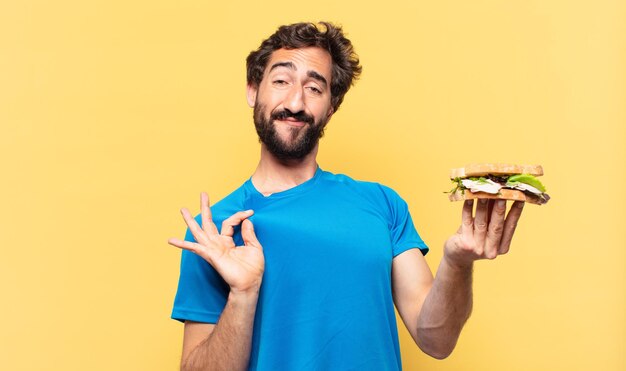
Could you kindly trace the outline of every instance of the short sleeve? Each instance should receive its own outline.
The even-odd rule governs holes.
[[[405,251],[414,248],[419,248],[424,256],[430,250],[418,233],[413,223],[407,204],[396,192],[389,188],[382,186],[390,208],[390,219],[393,256],[395,257]]]
[[[171,317],[176,320],[183,321],[187,320],[206,323],[216,323],[226,303],[229,292],[229,287],[221,277],[202,257],[183,249],[181,257],[180,276]],[[188,228],[184,240],[195,242],[195,239]],[[196,218],[199,223],[201,222]]]

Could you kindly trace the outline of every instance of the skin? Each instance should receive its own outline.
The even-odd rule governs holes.
[[[447,357],[454,348],[462,328],[470,314],[472,306],[472,273],[474,261],[482,259],[493,259],[507,253],[524,204],[515,201],[507,216],[505,200],[479,200],[474,211],[473,199],[464,203],[461,218],[461,226],[444,242],[444,255],[435,278],[419,249],[411,249],[394,258],[392,264],[392,286],[394,301],[402,320],[418,346],[426,353],[438,359]],[[194,252],[211,264],[230,286],[230,294],[225,308],[217,324],[197,323],[185,322],[181,370],[244,370],[248,367],[255,311],[264,270],[264,262],[262,246],[255,236],[252,224],[248,219],[254,212],[250,210],[238,212],[223,222],[220,234],[212,221],[208,196],[202,192],[201,199],[202,228],[197,224],[188,209],[182,209],[183,218],[198,242],[194,243],[173,239],[168,240],[171,245]],[[274,110],[286,109],[294,113],[302,111],[315,118],[316,123],[325,126],[333,113],[330,101],[331,58],[327,52],[317,47],[292,50],[277,50],[272,54],[260,86],[247,86],[247,101],[252,108],[260,104],[267,119]],[[316,158],[318,145],[305,157],[291,160],[277,159],[262,143],[259,163],[251,179],[257,190],[266,195],[290,189],[312,178],[317,168]],[[279,137],[287,147],[298,140],[308,128],[305,123],[290,118],[273,122]],[[236,247],[232,238],[235,225],[241,225],[244,246]]]
[[[506,212],[506,201],[480,199],[473,213],[473,200],[465,201],[462,212],[461,225],[456,233],[448,238],[444,245],[444,255],[434,280],[421,253],[414,249],[398,255],[393,261],[392,270],[394,301],[404,323],[417,345],[426,353],[437,359],[443,359],[450,355],[455,346],[463,326],[470,315],[472,307],[472,273],[474,261],[484,259],[494,259],[498,256],[508,253],[513,235],[525,204],[518,201],[514,202],[508,214]]]
[[[222,223],[221,234],[211,219],[209,199],[207,193],[201,193],[201,212],[202,228],[194,219],[190,212],[185,207],[181,211],[184,219],[198,243],[172,239],[168,240],[170,244],[194,252],[211,264],[230,286],[230,293],[224,310],[217,325],[185,321],[181,370],[245,370],[248,364],[255,311],[264,268],[264,258],[261,245],[257,239],[252,224],[247,218],[252,215],[253,211],[244,211],[234,214]],[[240,225],[244,246],[236,247],[232,237],[235,225]]]
[[[301,111],[314,117],[315,122],[328,122],[334,112],[331,103],[330,85],[332,73],[331,66],[332,60],[327,52],[319,48],[305,48],[292,50],[279,49],[273,53],[268,63],[263,79],[258,86],[247,86],[247,101],[251,108],[259,104],[265,108],[265,116],[269,117],[271,111],[285,109],[295,113]],[[252,181],[256,189],[266,195],[282,191],[298,185],[313,177],[317,167],[316,157],[318,150],[317,144],[307,156],[298,160],[285,161],[277,159],[262,143],[259,163],[252,177]],[[284,143],[288,144],[300,138],[307,128],[303,123],[292,120],[275,122],[277,132]],[[312,73],[322,76],[328,83],[322,84],[318,79],[310,77]],[[281,65],[287,62],[292,63],[294,68]]]

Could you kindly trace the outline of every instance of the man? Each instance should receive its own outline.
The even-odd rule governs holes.
[[[463,204],[461,228],[444,243],[444,255],[434,279],[423,256],[429,250],[414,228],[406,203],[392,190],[379,184],[358,181],[321,170],[316,163],[319,137],[362,69],[352,47],[339,27],[325,23],[318,25],[302,23],[281,27],[248,57],[248,104],[254,108],[254,121],[261,143],[261,158],[253,176],[234,192],[210,208],[207,194],[201,194],[201,213],[194,219],[186,208],[181,211],[189,228],[185,240],[170,239],[169,243],[183,249],[181,274],[172,317],[185,322],[181,369],[188,370],[401,370],[394,305],[419,348],[436,359],[450,355],[472,307],[471,281],[473,261],[506,254],[524,203],[515,203],[506,217],[506,202],[478,202],[474,215],[472,200]]]

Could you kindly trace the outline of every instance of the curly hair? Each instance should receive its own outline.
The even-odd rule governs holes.
[[[318,47],[328,51],[332,59],[331,92],[331,103],[335,113],[343,100],[344,96],[360,75],[362,68],[359,64],[359,60],[350,41],[344,35],[341,27],[327,22],[321,22],[317,25],[313,23],[298,23],[279,27],[275,33],[261,43],[260,47],[247,56],[247,84],[258,87],[262,80],[268,62],[273,52],[279,49],[296,49],[310,47]]]

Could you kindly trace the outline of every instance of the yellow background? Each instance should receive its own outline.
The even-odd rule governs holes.
[[[245,56],[279,25],[304,20],[329,20],[342,24],[360,55],[365,72],[333,119],[321,144],[319,162],[324,169],[386,184],[396,189],[409,203],[416,226],[432,250],[427,259],[433,271],[441,258],[443,241],[459,224],[460,204],[449,203],[442,191],[449,190],[448,170],[472,161],[542,163],[546,173],[543,179],[553,199],[546,207],[527,206],[510,255],[475,264],[475,309],[454,354],[444,362],[427,358],[413,345],[403,327],[400,332],[405,370],[626,370],[625,184],[626,180],[626,4],[622,1],[403,1],[229,2],[191,1],[2,1],[0,8],[0,161],[2,173],[0,199],[0,370],[175,370],[180,356],[182,325],[168,318],[178,279],[179,251],[165,243],[169,236],[182,236],[185,228],[177,210],[184,205],[197,212],[199,193],[205,189],[217,201],[251,175],[260,152],[245,98]]]

